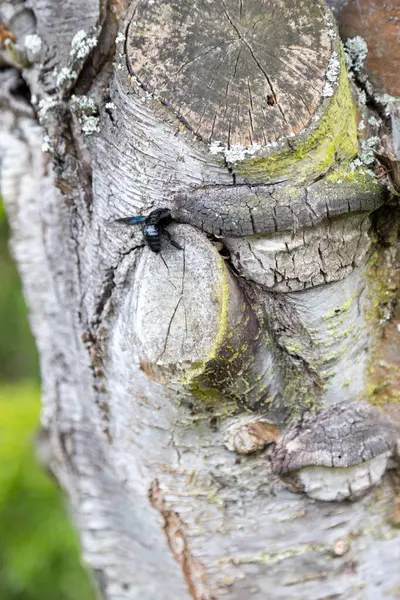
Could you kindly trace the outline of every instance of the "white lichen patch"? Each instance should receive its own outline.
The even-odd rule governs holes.
[[[100,120],[98,114],[98,109],[96,104],[93,99],[87,96],[77,96],[73,95],[71,98],[71,107],[81,127],[83,133],[87,136],[89,136],[100,131]]]
[[[87,114],[93,114],[97,112],[97,108],[96,104],[93,99],[87,96],[79,96],[73,95],[71,98],[72,103],[76,105],[81,111]]]
[[[116,40],[115,40],[117,44],[120,43],[124,43],[125,41],[125,35],[121,32],[120,31],[116,37]]]
[[[322,93],[323,97],[332,97],[335,91],[335,87],[338,82],[341,68],[339,56],[337,52],[334,52],[331,57],[328,67],[326,75],[327,80],[323,89]]]
[[[378,127],[380,126],[382,122],[381,119],[376,118],[375,116],[372,116],[368,118],[368,123],[373,127]]]
[[[374,91],[372,84],[368,82],[371,90],[370,94],[373,99],[379,104],[383,107],[383,111],[386,117],[391,117],[391,107],[392,103],[397,101],[396,98],[386,93],[381,94]]]
[[[74,70],[70,69],[67,67],[63,67],[57,75],[56,78],[56,85],[58,88],[62,88],[69,84],[70,83],[76,80],[77,76],[77,72]]]
[[[117,108],[115,104],[112,102],[107,102],[105,105],[105,109],[108,110],[115,110]]]
[[[362,112],[363,111],[366,105],[367,99],[366,92],[357,88],[357,103]]]
[[[225,149],[224,145],[219,141],[214,141],[210,143],[209,149],[210,153],[214,155],[220,154],[224,153],[224,149]]]
[[[236,163],[242,161],[246,158],[255,154],[261,149],[261,145],[255,145],[245,146],[241,144],[236,144],[224,150],[224,154],[227,162],[235,164]]]
[[[89,116],[81,119],[82,131],[84,134],[88,136],[99,132],[100,130],[99,122],[100,122],[99,118],[94,116]]]
[[[70,53],[71,57],[75,60],[84,60],[95,46],[97,45],[97,38],[94,36],[87,33],[83,30],[79,30],[72,39],[71,44],[71,49]]]
[[[375,161],[374,149],[379,145],[380,141],[379,137],[374,136],[365,140],[361,140],[360,145],[361,146],[360,157],[359,157],[362,164],[367,166],[372,165]]]
[[[43,137],[43,141],[41,146],[42,152],[46,152],[50,153],[54,152],[54,150],[50,143],[50,138],[48,135],[44,135]]]
[[[36,34],[25,35],[24,45],[25,49],[35,55],[39,54],[42,48],[42,41],[40,37]]]
[[[340,72],[340,63],[339,56],[337,52],[334,52],[331,57],[328,67],[327,74],[327,79],[332,83],[336,83],[338,80]]]
[[[365,61],[368,53],[368,49],[367,44],[361,36],[357,36],[346,40],[345,45],[345,54],[346,64],[347,68],[356,72],[360,71],[364,66]]]
[[[276,141],[264,146],[257,144],[247,146],[240,144],[233,145],[229,147],[224,146],[220,141],[213,141],[209,146],[210,153],[214,155],[222,154],[226,161],[227,162],[233,164],[243,161],[248,158],[257,155],[261,151],[267,148],[278,146],[277,145]]]
[[[56,100],[49,98],[42,98],[38,103],[38,111],[39,121],[42,123],[47,118],[48,114],[52,111],[58,106],[58,102]]]
[[[332,85],[328,82],[326,82],[324,86],[323,91],[322,93],[323,97],[332,97],[334,94],[334,89]]]

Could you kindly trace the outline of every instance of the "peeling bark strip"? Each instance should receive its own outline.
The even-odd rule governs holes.
[[[188,535],[187,528],[185,524],[178,514],[172,511],[166,510],[162,492],[158,480],[156,480],[152,483],[149,493],[149,498],[152,505],[160,514],[164,523],[163,528],[167,539],[168,545],[174,557],[181,567],[185,577],[191,596],[194,600],[216,600],[211,594],[207,582],[207,577],[205,568],[201,561],[192,556],[188,542]]]
[[[381,421],[379,411],[355,400],[368,395],[369,370],[382,321],[390,315],[392,239],[385,187],[352,162],[358,151],[357,122],[335,25],[323,1],[284,0],[156,0],[96,2],[33,0],[31,10],[20,0],[0,4],[0,15],[20,51],[39,60],[24,71],[34,109],[19,95],[18,73],[2,73],[0,128],[1,189],[13,231],[13,247],[23,279],[41,359],[44,402],[43,420],[54,452],[52,468],[69,493],[81,534],[85,560],[100,574],[106,600],[277,600],[395,598],[399,597],[398,535],[388,521],[396,522],[393,486],[384,471],[398,462],[398,432]],[[163,242],[161,256],[145,248],[140,229],[115,222],[120,217],[146,214],[158,207],[170,207],[177,221],[169,229],[183,251]],[[384,249],[371,239],[371,223],[377,224]],[[314,498],[332,501],[357,498],[357,502],[316,502]],[[25,42],[25,33],[43,36]]]

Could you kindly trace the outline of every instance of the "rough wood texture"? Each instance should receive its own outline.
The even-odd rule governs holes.
[[[295,0],[290,7],[298,17],[295,29],[281,1],[249,3],[224,5],[217,3],[132,3],[117,39],[114,65],[113,25],[105,18],[99,40],[79,64],[77,75],[54,91],[47,87],[53,76],[39,63],[26,74],[41,99],[39,115],[48,154],[41,153],[41,131],[29,108],[14,103],[10,78],[1,100],[1,188],[13,230],[13,248],[22,275],[41,358],[44,403],[43,420],[54,454],[50,465],[68,492],[82,536],[84,557],[94,569],[105,597],[111,600],[245,600],[279,600],[396,598],[399,592],[398,535],[387,521],[395,493],[385,469],[392,466],[384,452],[364,463],[331,470],[333,477],[311,476],[309,469],[330,468],[315,464],[299,469],[303,493],[293,493],[273,469],[273,443],[296,427],[306,428],[321,406],[349,402],[366,393],[368,365],[379,326],[378,303],[384,291],[372,281],[368,214],[386,201],[385,191],[370,174],[354,171],[350,162],[357,153],[356,123],[346,73],[334,49],[339,41],[322,3]],[[251,55],[246,35],[262,39],[255,12],[263,13],[262,25],[278,39],[293,39],[311,48],[318,68],[307,80],[291,72],[291,87],[284,88],[275,62],[271,68],[288,124],[276,104],[271,104],[275,122],[263,121],[259,99],[254,105],[258,131],[275,126],[280,135],[309,123],[305,130],[255,155],[250,145],[248,113],[231,128],[223,113],[218,125],[224,149],[216,153],[193,132],[192,113],[200,98],[197,87],[182,87],[181,102],[176,111],[156,99],[164,89],[146,90],[129,70],[146,47],[149,62],[141,67],[149,77],[155,55],[158,70],[164,69],[158,37],[153,38],[158,55],[135,32],[148,31],[151,6],[159,10],[153,23],[173,35],[176,55],[182,41],[218,28],[238,63],[235,86],[247,100],[248,84],[260,95],[269,83]],[[170,207],[180,222],[169,229],[185,250],[176,250],[164,239],[160,256],[145,248],[140,230],[114,222],[121,217],[145,214],[162,205]],[[57,36],[57,6],[36,3],[36,18],[50,35],[45,44],[62,60],[77,30]],[[355,503],[318,503],[310,497],[342,500],[344,485],[353,485],[355,498],[369,473],[376,488]],[[97,7],[74,2],[73,22],[97,25]],[[169,8],[196,21],[197,31],[177,27],[164,16]],[[241,29],[249,16],[251,32],[238,35],[224,12],[235,14]],[[341,432],[342,414],[334,408],[330,430]],[[237,95],[228,93],[228,114],[235,115]],[[227,89],[216,84],[209,88],[210,101]],[[242,141],[234,156],[228,152],[231,139]],[[111,5],[117,20],[125,6],[116,2]],[[68,27],[65,9],[60,9],[60,28]],[[297,93],[307,96],[313,121]],[[186,114],[191,126],[186,127],[174,112]],[[95,69],[92,52],[105,53]],[[55,20],[52,30],[46,25],[48,11]],[[203,61],[188,63],[190,74]],[[375,415],[366,429],[376,432]],[[247,70],[241,62],[246,54],[250,62]],[[375,245],[375,263],[383,250]]]
[[[306,7],[302,2],[275,2],[272,10],[267,0],[197,2],[189,7],[178,0],[167,2],[160,0],[154,2],[139,2],[127,32],[127,60],[132,72],[144,87],[174,111],[196,135],[207,142],[217,140],[229,147],[236,144],[267,144],[298,133],[306,127],[320,102],[332,48],[337,46],[327,34],[328,11],[322,2],[313,2]]]
[[[383,417],[378,409],[363,402],[355,404],[340,403],[319,414],[317,418],[305,428],[292,432],[284,437],[274,453],[273,462],[274,469],[281,474],[311,466],[318,466],[344,468],[356,465],[370,460],[388,452],[392,455],[396,439],[396,430],[392,428],[388,419]]]
[[[331,183],[328,179],[297,187],[284,182],[280,185],[258,186],[243,185],[237,186],[203,186],[199,189],[192,189],[189,193],[174,195],[172,207],[177,220],[191,224],[217,237],[242,237],[257,234],[266,234],[286,232],[294,232],[300,229],[311,229],[321,223],[334,217],[355,212],[370,212],[383,204],[385,197],[384,187],[377,185],[366,186],[356,182],[348,183],[344,177],[339,184]]]

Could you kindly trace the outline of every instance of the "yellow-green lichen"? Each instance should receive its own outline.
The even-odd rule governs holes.
[[[205,374],[206,364],[216,359],[218,352],[221,348],[225,340],[232,338],[233,332],[229,331],[229,309],[230,295],[229,276],[228,271],[222,257],[218,257],[218,270],[220,277],[218,284],[218,288],[215,292],[215,297],[219,307],[218,322],[218,334],[208,357],[203,361],[198,361],[192,365],[190,372],[185,379],[184,384],[189,385],[201,376]]]
[[[267,158],[244,161],[236,166],[236,170],[243,175],[254,176],[258,174],[261,179],[266,177],[273,178],[286,174],[299,175],[304,178],[317,174],[323,174],[338,160],[351,160],[357,155],[359,150],[355,107],[352,99],[349,82],[344,61],[343,51],[341,51],[341,72],[338,87],[318,128],[304,141],[299,142],[295,148]]]
[[[218,256],[218,267],[220,276],[215,291],[215,302],[218,307],[217,322],[217,333],[212,347],[208,355],[202,360],[192,364],[190,369],[181,381],[184,387],[194,396],[206,403],[226,407],[227,411],[232,412],[240,404],[248,403],[261,397],[261,385],[250,385],[249,373],[255,361],[246,339],[248,335],[249,324],[257,339],[260,334],[250,322],[250,310],[247,304],[243,303],[239,316],[234,309],[232,314],[231,298],[232,290],[228,271],[222,258]]]
[[[285,550],[274,552],[270,552],[266,551],[255,554],[225,557],[219,560],[219,564],[231,563],[236,565],[245,564],[262,564],[268,566],[272,566],[288,559],[294,558],[312,552],[323,554],[331,550],[328,546],[317,544],[303,544]]]
[[[302,356],[302,350],[299,346],[293,345],[287,345],[286,348],[287,351],[291,354]]]
[[[336,308],[332,311],[324,316],[324,320],[329,320],[334,319],[345,312],[347,312],[350,308],[355,300],[360,296],[361,292],[362,291],[357,291],[359,292],[354,293],[344,304],[339,307]]]
[[[387,392],[393,385],[388,373],[387,381],[382,379],[377,368],[384,352],[383,335],[383,329],[390,317],[392,306],[396,299],[400,285],[400,278],[396,266],[395,254],[388,248],[383,248],[376,245],[369,262],[366,273],[368,292],[365,314],[366,325],[371,335],[371,353],[367,372],[368,382],[365,395],[368,401],[378,406],[390,403],[396,403],[400,401],[400,397],[395,394]]]
[[[283,393],[285,404],[292,418],[298,417],[302,415],[306,412],[314,413],[321,407],[321,399],[322,385],[316,386],[310,381],[306,374],[297,369],[295,365],[287,363],[282,371],[284,372],[285,384]]]
[[[326,175],[325,180],[326,182],[340,185],[344,183],[347,184],[351,184],[358,187],[359,189],[373,192],[374,190],[382,192],[382,186],[377,179],[368,173],[358,169],[351,169],[348,163],[338,165]]]

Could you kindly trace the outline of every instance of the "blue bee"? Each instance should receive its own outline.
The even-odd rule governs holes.
[[[129,224],[136,224],[143,223],[142,232],[143,238],[151,250],[156,253],[160,253],[161,249],[161,238],[162,234],[166,235],[172,246],[180,250],[184,250],[176,241],[172,239],[171,235],[165,228],[173,221],[170,209],[166,208],[159,208],[150,212],[147,217],[140,216],[117,219],[117,222]]]

